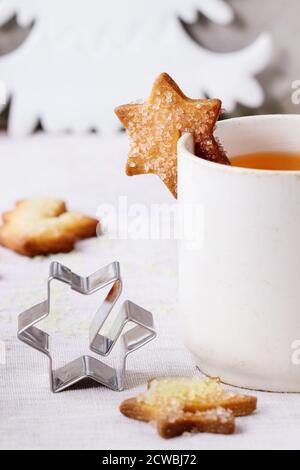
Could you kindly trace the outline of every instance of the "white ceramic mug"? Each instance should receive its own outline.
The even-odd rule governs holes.
[[[268,171],[238,168],[208,162],[193,155],[193,138],[186,134],[179,142],[179,203],[185,211],[187,206],[197,206],[199,210],[195,212],[201,231],[198,242],[194,246],[182,239],[180,249],[180,309],[183,322],[186,345],[193,354],[200,369],[208,375],[221,377],[222,381],[229,384],[252,389],[281,392],[300,392],[300,355],[300,171]],[[217,129],[217,135],[230,156],[256,152],[300,152],[300,116],[284,116],[278,115],[241,118],[220,122]]]

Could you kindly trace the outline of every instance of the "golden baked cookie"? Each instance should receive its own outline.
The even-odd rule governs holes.
[[[31,257],[39,255],[46,255],[64,252],[64,253],[72,251],[77,240],[96,236],[98,220],[80,214],[76,212],[68,212],[65,204],[63,201],[50,198],[35,198],[18,202],[14,210],[3,214],[3,224],[0,228],[0,244],[16,252],[25,256]]]
[[[120,406],[121,413],[129,418],[146,422],[156,422],[159,433],[164,437],[171,437],[187,431],[210,432],[230,434],[234,431],[234,417],[246,416],[251,414],[257,409],[257,401],[255,397],[236,394],[225,390],[218,379],[208,379],[202,380],[198,378],[166,378],[150,381],[147,392],[137,397],[126,400]]]
[[[157,174],[167,186],[173,195],[177,198],[177,143],[183,133],[192,133],[195,139],[197,156],[219,163],[230,164],[225,152],[212,135],[221,111],[221,101],[201,99],[197,100],[187,98],[169,75],[163,73],[157,79],[154,84],[151,95],[148,101],[142,104],[130,104],[121,106],[116,109],[116,114],[127,130],[131,140],[131,146],[126,171],[129,176],[143,174]]]
[[[185,433],[203,433],[222,434],[227,435],[235,433],[235,421],[234,414],[229,410],[221,408],[217,408],[209,411],[192,413],[190,412],[178,411],[170,412],[164,416],[163,414],[156,421],[157,430],[160,436],[167,439],[177,437]]]

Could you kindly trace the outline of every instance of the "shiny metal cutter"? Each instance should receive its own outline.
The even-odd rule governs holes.
[[[18,316],[18,338],[23,342],[46,355],[50,362],[50,378],[51,388],[54,393],[60,392],[85,379],[89,378],[115,391],[123,391],[126,368],[126,362],[128,355],[139,349],[151,341],[156,337],[152,313],[129,301],[124,302],[117,316],[110,326],[106,328],[106,322],[113,310],[122,292],[122,282],[119,263],[115,262],[105,267],[88,277],[82,277],[74,273],[68,268],[57,262],[53,262],[50,266],[50,272],[48,280],[48,298],[43,302],[27,310]],[[90,328],[90,350],[99,355],[105,357],[109,355],[119,338],[122,343],[120,355],[121,366],[115,369],[95,358],[90,356],[83,356],[57,370],[53,370],[50,349],[50,336],[34,326],[50,314],[50,288],[52,280],[57,280],[67,284],[75,291],[84,295],[89,295],[111,285],[110,291],[95,316]],[[133,327],[122,334],[123,330],[127,323],[133,323]]]

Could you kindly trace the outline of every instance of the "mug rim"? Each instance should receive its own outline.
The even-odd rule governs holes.
[[[193,135],[189,133],[185,133],[180,137],[178,144],[178,158],[186,158],[195,164],[196,166],[209,168],[213,170],[217,170],[226,173],[233,173],[249,175],[288,176],[293,176],[297,175],[299,178],[300,170],[273,170],[248,168],[226,165],[214,162],[197,157],[193,151],[191,150],[194,144]],[[237,117],[224,120],[217,123],[217,129],[221,127],[225,128],[233,123],[249,121],[264,121],[268,120],[272,121],[281,120],[300,120],[300,114],[274,114],[270,115],[260,115]]]

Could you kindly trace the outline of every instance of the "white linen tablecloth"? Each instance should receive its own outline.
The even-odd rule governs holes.
[[[206,434],[163,441],[152,426],[126,419],[117,409],[121,401],[144,390],[148,379],[158,376],[182,376],[199,374],[183,344],[177,314],[177,257],[176,242],[170,241],[149,242],[115,241],[104,237],[79,243],[74,253],[46,258],[27,259],[0,248],[0,341],[5,344],[6,364],[0,364],[0,449],[183,449],[300,449],[300,395],[288,395],[257,393],[259,400],[258,412],[251,417],[238,420],[238,430],[234,436],[219,436]],[[117,394],[100,386],[86,386],[54,395],[49,391],[48,358],[19,342],[16,337],[18,313],[45,299],[49,262],[58,259],[79,274],[87,275],[109,262],[116,260],[121,262],[125,285],[124,296],[153,311],[158,333],[158,339],[129,358],[126,391]],[[4,136],[0,137],[1,186],[0,211],[12,208],[16,200],[34,195],[48,195],[65,199],[71,208],[95,215],[99,205],[105,203],[117,204],[119,195],[126,195],[129,203],[174,202],[156,176],[126,177],[123,172],[128,142],[124,135],[116,137],[51,137],[37,135],[26,139],[12,140]],[[101,300],[99,295],[83,298],[70,292],[67,286],[57,285],[53,290],[50,316],[43,326],[52,336],[52,345],[55,367],[89,351],[87,343],[88,327],[96,307]],[[3,347],[0,358],[3,363]],[[112,364],[117,357],[111,357]]]

